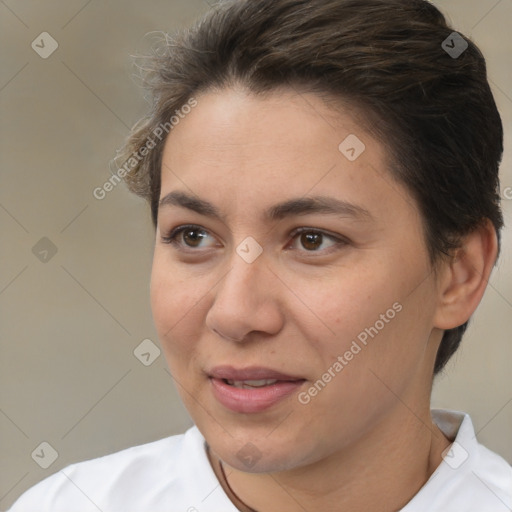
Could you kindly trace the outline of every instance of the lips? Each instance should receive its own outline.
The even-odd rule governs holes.
[[[239,369],[229,366],[217,366],[208,372],[210,379],[213,394],[219,403],[233,411],[243,413],[254,413],[263,411],[279,403],[303,385],[306,379],[293,375],[288,375],[265,367],[254,367]]]
[[[261,380],[295,381],[304,379],[299,376],[288,375],[268,368],[260,367],[251,367],[243,369],[237,369],[231,366],[216,366],[208,372],[209,376],[215,378],[236,381]]]

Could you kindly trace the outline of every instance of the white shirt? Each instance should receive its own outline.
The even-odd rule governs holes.
[[[195,425],[185,433],[123,450],[106,456],[70,465],[33,486],[18,499],[8,512],[237,512],[236,508],[225,494],[207,458],[204,439]],[[508,512],[512,510],[512,467],[502,458],[478,443],[470,417],[464,413],[442,410],[432,410],[433,419],[447,437],[455,440],[443,461],[426,483],[401,512]]]

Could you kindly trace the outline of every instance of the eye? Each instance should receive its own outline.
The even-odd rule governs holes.
[[[297,242],[308,252],[324,252],[329,249],[340,246],[347,245],[347,241],[341,238],[316,229],[304,227],[296,229],[292,234],[293,238],[292,246],[293,244],[295,246],[291,248],[297,249]],[[326,241],[330,242],[326,247]]]
[[[175,228],[167,235],[161,237],[162,243],[172,244],[179,247],[191,249],[205,247],[200,244],[210,236],[208,232],[199,226],[195,225],[185,225],[183,226],[179,226]],[[209,245],[210,247],[216,245],[214,242]]]

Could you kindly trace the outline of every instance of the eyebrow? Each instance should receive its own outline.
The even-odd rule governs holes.
[[[264,213],[263,218],[272,221],[276,221],[288,217],[318,213],[323,214],[327,214],[345,217],[351,217],[357,220],[366,221],[373,220],[374,218],[369,211],[362,207],[342,200],[327,196],[309,196],[291,199],[275,205],[271,207]],[[187,193],[179,191],[172,191],[159,200],[159,208],[171,206],[176,206],[188,209],[202,215],[218,219],[224,222],[224,217],[219,209],[208,201],[196,197]]]

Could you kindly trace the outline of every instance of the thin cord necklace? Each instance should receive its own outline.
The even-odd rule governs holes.
[[[234,491],[231,487],[226,476],[222,462],[219,458],[218,462],[224,482],[232,494],[248,511],[253,512],[257,512],[256,510],[248,506]]]

